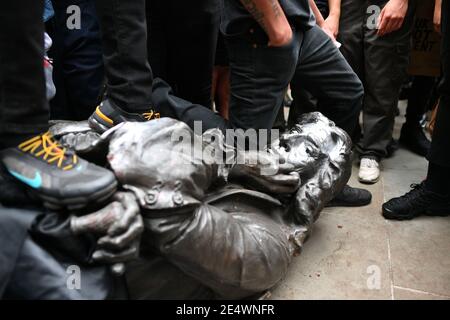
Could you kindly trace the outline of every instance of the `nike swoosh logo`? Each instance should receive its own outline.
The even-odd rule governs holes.
[[[11,170],[8,170],[10,173],[12,175],[19,180],[33,188],[36,189],[40,188],[42,185],[42,181],[41,174],[38,172],[35,173],[35,177],[32,179],[26,177],[18,173]]]

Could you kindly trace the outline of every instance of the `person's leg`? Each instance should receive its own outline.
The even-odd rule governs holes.
[[[441,96],[440,103],[437,115],[436,122],[433,134],[433,138],[428,159],[431,163],[445,167],[450,167],[450,152],[448,147],[450,144],[450,67],[450,5],[449,1],[443,1],[442,6],[442,31],[443,35],[442,50],[442,60],[443,77],[439,87],[439,92]]]
[[[220,115],[226,119],[230,118],[229,117],[229,110],[230,88],[230,70],[228,66],[215,66],[214,69],[215,84],[213,84],[214,90],[213,89],[214,94],[212,96],[215,100],[216,108]]]
[[[213,73],[213,77],[212,98],[215,103],[216,110],[220,113],[221,116],[228,120],[229,118],[229,111],[230,89],[230,73],[228,53],[225,45],[225,41],[222,34],[218,29],[218,36],[216,49],[215,54],[215,60]]]
[[[422,76],[415,76],[412,81],[412,85],[408,100],[408,105],[406,111],[406,122],[403,124],[399,141],[406,147],[412,151],[425,157],[428,152],[430,146],[430,142],[425,135],[420,124],[421,119],[426,111],[431,97],[432,92],[436,82],[434,77]]]
[[[332,41],[320,28],[316,27],[306,32],[302,46],[299,61],[293,83],[300,85],[318,99],[318,110],[335,122],[337,126],[341,127],[351,136],[355,129],[358,121],[358,117],[361,109],[364,92],[361,82]],[[372,198],[371,194],[366,190],[354,188],[346,186],[327,206],[361,206],[369,204]]]
[[[294,37],[291,43],[283,47],[267,47],[268,40],[262,30],[256,27],[247,30],[245,35],[234,38],[225,37],[230,63],[230,81],[231,91],[229,111],[229,117],[232,127],[242,129],[264,129],[271,130],[283,101],[285,91],[293,76],[298,59],[300,44],[304,33],[298,31],[294,32]]]
[[[131,113],[143,113],[148,111],[153,105],[151,95],[153,78],[147,55],[147,34],[146,23],[145,0],[96,0],[96,6],[102,34],[103,55],[107,80],[107,95],[111,101],[125,111]]]
[[[0,112],[1,130],[0,139],[2,144],[0,154],[1,164],[7,172],[35,192],[45,205],[52,208],[66,207],[73,209],[84,207],[90,203],[100,201],[115,192],[117,184],[112,172],[89,163],[79,158],[72,152],[61,147],[52,137],[50,133],[41,134],[48,129],[48,113],[43,63],[44,51],[44,34],[42,17],[43,9],[43,0],[18,0],[2,4],[0,15]],[[25,141],[25,137],[33,137]]]
[[[340,49],[341,52],[349,64],[360,79],[364,84],[364,59],[365,61],[364,53],[363,32],[365,19],[365,15],[367,10],[367,1],[341,0],[341,12],[339,26],[339,33],[337,39],[342,45]]]
[[[391,219],[402,220],[411,219],[423,214],[429,215],[444,216],[450,215],[450,153],[448,147],[450,143],[450,100],[450,23],[449,19],[450,11],[450,1],[443,1],[442,6],[442,30],[443,34],[442,53],[443,78],[440,87],[441,99],[434,132],[430,150],[428,157],[429,162],[428,173],[426,181],[416,187],[411,191],[404,195],[390,200],[383,205],[383,216],[387,219]]]
[[[27,138],[38,134],[47,130],[49,113],[46,97],[43,63],[44,49],[44,26],[42,17],[44,0],[19,0],[4,2],[0,11],[0,149],[15,146]]]
[[[212,106],[211,95],[213,67],[220,21],[220,4],[218,0],[207,0],[185,1],[173,0],[171,3],[170,21],[167,22],[168,34],[169,39],[173,39],[169,43],[169,83],[173,82],[175,85],[174,90],[177,96],[195,103],[203,105],[209,108]]]
[[[56,82],[58,89],[55,97],[50,103],[51,119],[84,120],[90,116],[98,104],[103,85],[104,73],[100,35],[100,31],[94,3],[89,0],[56,0],[55,4],[54,33],[56,35],[54,43],[56,56],[52,57],[58,62],[55,66],[54,71]],[[70,30],[66,27],[67,21],[67,8],[72,5],[78,5],[81,10],[81,29]]]
[[[306,32],[302,45],[297,68],[294,78],[293,83],[302,85],[305,89],[318,99],[318,110],[335,122],[337,126],[341,127],[351,136],[356,127],[364,93],[363,85],[332,41],[320,28],[316,26]]]
[[[362,82],[364,87],[364,55],[363,32],[363,26],[365,14],[367,10],[367,1],[341,0],[341,11],[339,29],[339,33],[337,39],[342,45],[340,49],[341,52],[349,64]],[[352,135],[352,139],[355,144],[359,142],[362,134],[362,130],[358,120],[358,122],[354,134]]]
[[[407,68],[409,61],[409,54],[411,42],[411,33],[414,20],[415,5],[415,1],[410,1],[408,12],[402,27],[398,30],[383,36],[377,36],[377,29],[370,29],[366,27],[364,31],[365,83],[366,93],[363,114],[363,127],[364,135],[359,146],[361,150],[361,154],[362,158],[373,158],[378,161],[387,155],[387,148],[392,139],[392,135],[395,119],[395,113],[397,108],[401,86],[406,76]],[[369,13],[366,18],[369,19]],[[388,1],[383,1],[384,4]]]
[[[222,117],[210,109],[204,106],[190,102],[175,95],[172,89],[163,79],[155,78],[153,85],[153,98],[155,105],[155,111],[159,113],[163,117],[173,118],[185,123],[193,130],[195,129],[195,122],[200,122],[202,126],[202,133],[209,129],[218,128],[224,132],[228,129],[232,129],[230,123]]]
[[[103,132],[124,121],[136,121],[141,122],[151,120],[160,116],[154,112],[154,106],[152,98],[152,90],[153,74],[148,62],[147,41],[146,4],[145,0],[132,0],[128,1],[116,0],[95,0],[102,36],[103,57],[107,82],[107,99],[100,104],[89,119],[90,127],[99,132]]]
[[[414,76],[412,82],[411,90],[409,94],[408,100],[408,104],[406,112],[406,121],[404,125],[413,126],[419,124],[423,115],[427,110],[431,96],[432,92],[436,82],[436,78],[427,76]]]
[[[439,107],[437,113],[436,122],[429,154],[428,153],[429,166],[427,178],[427,186],[430,191],[447,196],[450,203],[450,152],[447,147],[450,143],[450,55],[450,5],[449,1],[443,1],[442,8],[442,31],[444,35],[442,45],[442,59],[443,77],[439,89],[441,96]]]
[[[170,22],[169,2],[170,1],[158,0],[146,0],[147,33],[148,31],[147,42],[148,59],[154,76],[165,80],[172,86],[174,85],[169,77],[168,71],[168,67],[170,63],[169,56],[169,43],[175,40],[168,37],[168,29]]]

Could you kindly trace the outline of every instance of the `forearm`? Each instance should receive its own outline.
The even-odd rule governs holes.
[[[320,25],[318,26],[322,27],[324,23],[324,19],[314,0],[309,0],[309,3],[314,15],[316,19],[317,25]]]
[[[442,0],[435,0],[435,11],[437,11],[441,12],[442,4]]]
[[[271,42],[280,43],[286,42],[288,40],[292,37],[292,31],[287,19],[280,5],[278,0],[240,0],[249,13],[250,13],[267,34]]]
[[[328,0],[329,8],[329,14],[330,16],[334,16],[339,19],[340,18],[341,10],[341,0]]]
[[[433,22],[435,31],[439,33],[441,33],[441,23],[442,17],[441,12],[442,4],[442,0],[435,0],[435,4]]]

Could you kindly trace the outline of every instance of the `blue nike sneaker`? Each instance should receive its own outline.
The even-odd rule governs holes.
[[[63,147],[48,133],[34,137],[22,143],[18,147],[10,148],[0,151],[0,160],[8,173],[24,184],[43,201],[44,205],[51,209],[61,209],[66,208],[72,210],[81,209],[90,204],[99,203],[110,197],[117,190],[117,182],[113,173],[106,169],[90,163],[78,157],[74,152]]]

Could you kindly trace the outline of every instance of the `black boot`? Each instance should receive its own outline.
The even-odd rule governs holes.
[[[405,123],[402,128],[400,137],[399,142],[411,151],[419,155],[423,156],[427,156],[430,146],[430,141],[428,140],[419,124],[412,125]]]
[[[371,203],[372,197],[371,193],[368,190],[349,187],[351,186],[346,185],[342,191],[333,199],[325,207],[358,207],[367,205]]]
[[[392,199],[382,205],[383,215],[386,219],[401,220],[409,220],[421,215],[436,216],[446,216],[450,215],[450,201],[449,197],[441,196],[426,189],[425,182],[417,185],[412,185],[412,190],[404,195],[400,197]]]

